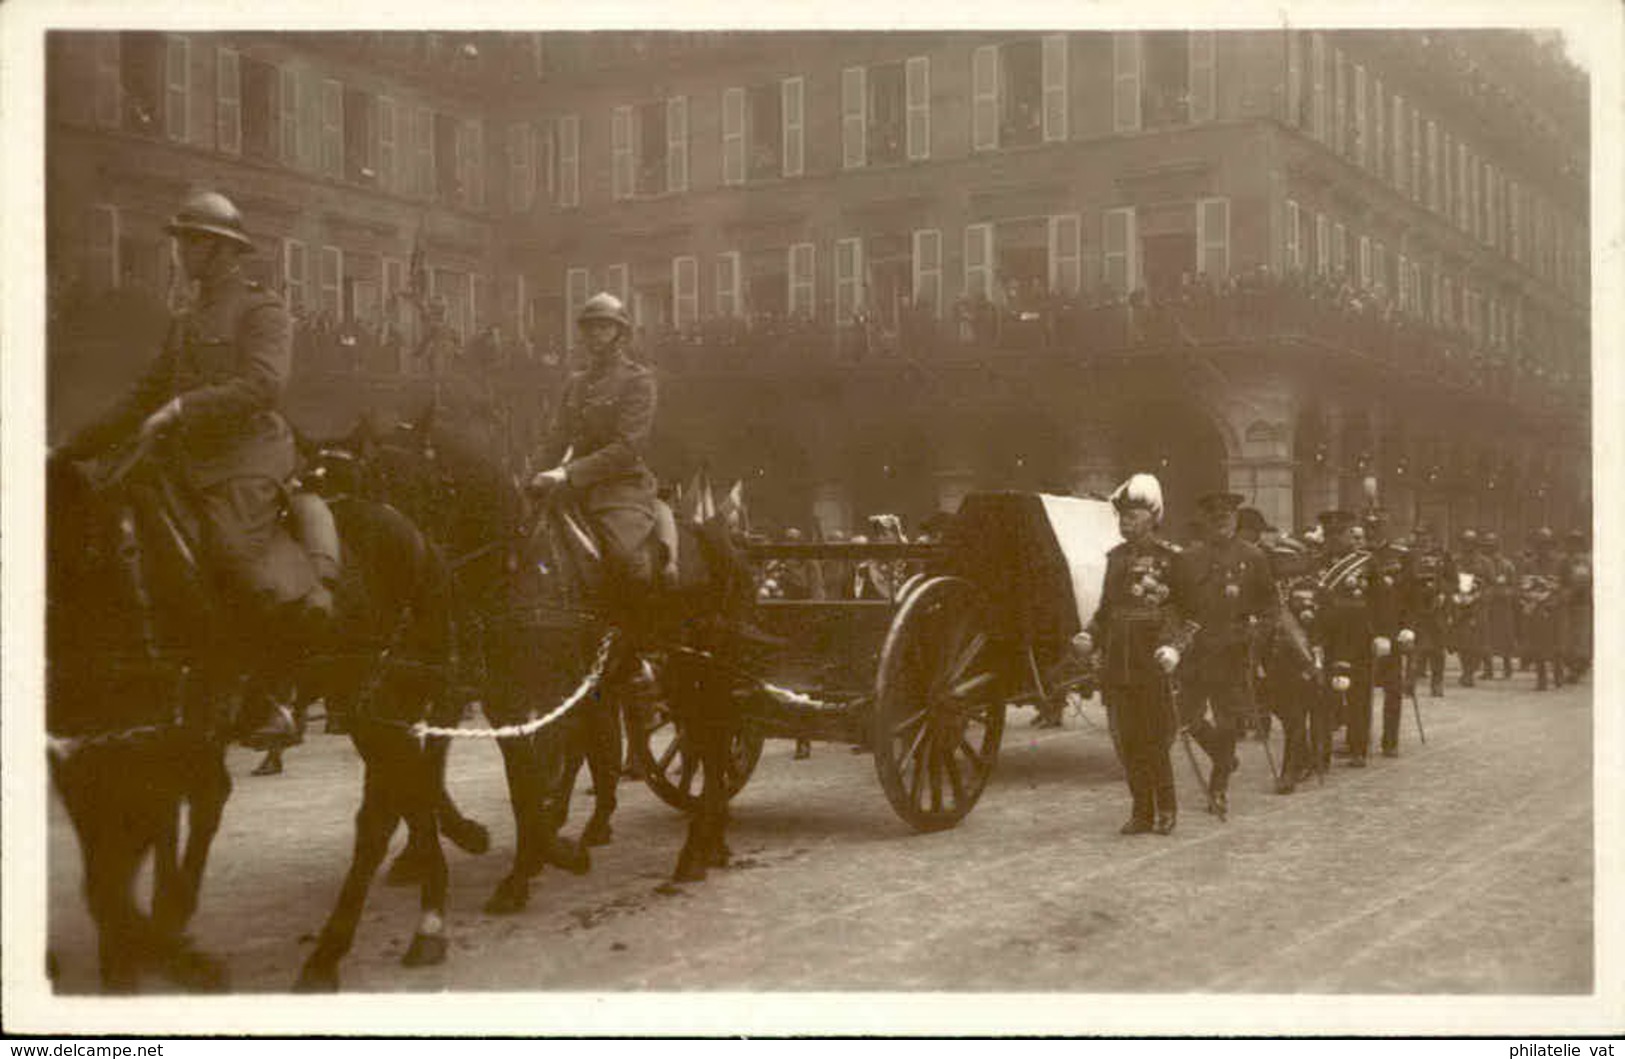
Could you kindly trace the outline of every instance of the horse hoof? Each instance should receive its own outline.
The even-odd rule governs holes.
[[[579,844],[584,847],[604,846],[610,843],[612,839],[612,828],[608,821],[595,818],[589,821],[580,838]]]
[[[438,965],[445,961],[448,949],[448,942],[444,934],[430,934],[416,933],[401,961],[403,966],[416,967]]]
[[[590,869],[590,857],[583,846],[560,838],[550,844],[544,856],[545,862],[576,875],[586,875]]]
[[[339,991],[339,977],[335,966],[319,966],[306,962],[293,988],[293,992],[302,994],[335,993]]]
[[[484,905],[485,913],[491,915],[512,915],[524,910],[528,904],[528,883],[509,878],[500,883],[497,889]]]
[[[719,843],[717,847],[713,852],[709,862],[711,867],[725,868],[730,865],[732,857],[731,849],[724,843]]]
[[[449,820],[442,824],[442,831],[451,842],[464,852],[474,855],[482,855],[489,851],[490,845],[490,837],[488,829],[473,820]]]
[[[422,861],[411,849],[402,852],[392,863],[385,876],[386,886],[409,886],[418,884],[422,878]]]
[[[686,847],[680,855],[679,860],[672,876],[672,881],[678,883],[688,883],[704,881],[707,877],[708,870],[702,857],[692,854]]]
[[[278,775],[283,772],[283,765],[280,759],[268,758],[251,771],[251,776],[265,776]]]

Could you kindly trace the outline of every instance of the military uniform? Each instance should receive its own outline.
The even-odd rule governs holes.
[[[1415,640],[1413,659],[1406,691],[1413,694],[1419,677],[1427,676],[1431,697],[1443,697],[1446,645],[1452,629],[1449,595],[1455,583],[1455,560],[1438,544],[1429,527],[1420,527],[1414,536],[1410,564],[1411,619]]]
[[[1238,717],[1252,715],[1256,708],[1254,680],[1257,649],[1274,619],[1278,603],[1268,561],[1260,549],[1233,536],[1211,534],[1183,552],[1177,577],[1181,609],[1195,630],[1189,650],[1181,663],[1181,722],[1214,762],[1210,785],[1211,808],[1222,815],[1227,809],[1227,781],[1234,768]],[[1198,504],[1210,518],[1222,518],[1225,511],[1233,513],[1243,498],[1230,492],[1202,496]]]
[[[1172,577],[1179,548],[1154,536],[1137,543],[1121,542],[1108,553],[1100,603],[1086,630],[1101,650],[1100,683],[1103,700],[1115,719],[1132,800],[1132,821],[1151,825],[1154,817],[1171,827],[1177,806],[1169,750],[1176,726],[1168,678],[1153,658],[1159,647],[1176,643],[1180,626]]]
[[[1485,550],[1484,568],[1486,572],[1485,607],[1486,625],[1486,674],[1493,677],[1495,657],[1501,658],[1503,678],[1510,679],[1513,673],[1512,658],[1519,653],[1516,636],[1517,624],[1517,596],[1518,570],[1511,559],[1499,553],[1499,539],[1495,533],[1485,533],[1482,538]]]
[[[1354,517],[1345,511],[1322,513],[1327,540],[1321,567],[1316,576],[1316,638],[1327,674],[1333,682],[1347,681],[1347,688],[1327,687],[1331,714],[1347,729],[1347,743],[1353,765],[1365,766],[1371,728],[1373,643],[1376,627],[1373,613],[1370,553],[1336,540],[1354,524]],[[1322,767],[1329,765],[1330,739],[1320,745]]]
[[[1266,552],[1281,605],[1261,655],[1264,676],[1259,692],[1284,727],[1285,749],[1277,792],[1287,794],[1314,769],[1310,737],[1311,708],[1318,693],[1318,665],[1313,649],[1311,629],[1315,626],[1313,558],[1303,547],[1283,542]]]
[[[1585,546],[1583,535],[1577,531],[1569,535],[1568,549],[1563,556],[1560,582],[1563,638],[1563,656],[1566,678],[1572,682],[1589,669],[1593,652],[1593,627],[1594,615],[1592,563],[1589,551]]]
[[[233,270],[202,286],[197,305],[174,316],[160,354],[124,400],[64,446],[70,458],[88,458],[133,434],[148,416],[178,398],[169,452],[198,513],[211,566],[233,589],[261,602],[289,603],[302,598],[317,584],[314,568],[302,552],[274,547],[288,479],[294,472],[297,458],[292,431],[279,410],[292,362],[291,321],[279,297]]]
[[[1458,560],[1456,572],[1450,583],[1450,602],[1455,630],[1455,644],[1461,664],[1460,684],[1465,687],[1473,687],[1482,670],[1487,677],[1493,674],[1493,665],[1488,648],[1488,605],[1487,590],[1494,576],[1494,565],[1483,551],[1481,538],[1463,533],[1463,551]]]
[[[1561,581],[1563,574],[1562,557],[1556,552],[1551,531],[1543,528],[1537,532],[1533,554],[1520,571],[1518,591],[1522,657],[1535,668],[1537,679],[1536,690],[1546,690],[1549,685],[1562,686],[1563,670],[1560,653]]]
[[[1383,693],[1381,749],[1384,756],[1397,756],[1405,690],[1404,663],[1410,649],[1402,645],[1405,638],[1415,639],[1415,614],[1424,594],[1413,567],[1413,558],[1408,549],[1386,538],[1386,519],[1377,512],[1366,516],[1367,538],[1371,543],[1368,581],[1373,637],[1373,682]]]
[[[657,390],[654,374],[618,349],[601,362],[571,375],[549,436],[540,453],[542,466],[554,466],[570,451],[571,461],[563,465],[568,482],[580,493],[583,508],[599,530],[609,560],[646,581],[651,573],[644,547],[655,522],[656,480],[642,459],[654,421]]]

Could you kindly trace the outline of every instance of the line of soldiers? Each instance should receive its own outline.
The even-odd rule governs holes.
[[[1561,552],[1550,529],[1539,530],[1521,567],[1500,554],[1495,535],[1464,535],[1461,554],[1448,554],[1428,525],[1417,526],[1409,543],[1393,539],[1383,510],[1325,512],[1303,542],[1281,536],[1237,494],[1219,491],[1199,498],[1200,538],[1184,549],[1155,534],[1164,509],[1159,481],[1137,473],[1111,495],[1124,541],[1109,552],[1098,610],[1074,642],[1075,652],[1092,659],[1127,775],[1133,810],[1121,832],[1170,834],[1178,818],[1171,755],[1176,738],[1200,775],[1194,743],[1211,762],[1203,779],[1209,812],[1225,820],[1239,732],[1247,725],[1266,733],[1271,713],[1285,730],[1285,757],[1275,778],[1276,793],[1289,794],[1308,777],[1329,773],[1336,730],[1342,729],[1348,766],[1366,768],[1375,726],[1381,755],[1398,758],[1405,700],[1425,673],[1433,696],[1443,696],[1445,652],[1453,649],[1461,657],[1463,686],[1494,676],[1494,658],[1503,660],[1502,678],[1511,678],[1513,652],[1535,669],[1538,691],[1579,678],[1591,663],[1591,562],[1580,533]],[[1380,727],[1374,715],[1374,698],[1381,691]]]

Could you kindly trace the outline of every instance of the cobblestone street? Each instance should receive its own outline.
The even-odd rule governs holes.
[[[1029,728],[1030,710],[1013,709],[997,776],[974,813],[955,831],[915,836],[890,813],[866,756],[821,743],[807,762],[791,761],[789,743],[773,742],[734,811],[735,866],[694,887],[662,887],[682,838],[680,818],[639,786],[624,785],[614,844],[596,852],[590,875],[543,874],[526,914],[489,918],[478,911],[505,868],[512,834],[497,755],[482,744],[455,748],[451,786],[466,810],[493,827],[495,849],[480,859],[452,851],[451,957],[443,967],[407,971],[397,963],[414,925],[416,891],[377,887],[345,972],[348,990],[649,990],[1464,994],[1578,994],[1592,989],[1593,818],[1590,686],[1533,694],[1528,674],[1423,702],[1429,742],[1421,745],[1408,715],[1401,759],[1376,758],[1364,772],[1336,767],[1326,783],[1275,796],[1261,744],[1244,744],[1228,824],[1204,814],[1187,761],[1175,756],[1184,810],[1173,837],[1117,835],[1128,801],[1095,700],[1055,731]],[[194,933],[200,945],[227,958],[238,991],[286,990],[342,879],[361,770],[346,739],[316,735],[289,755],[284,777],[249,778],[254,756],[235,750],[230,763],[238,784],[215,853]],[[94,943],[78,894],[78,856],[60,807],[52,803],[50,933],[67,993],[92,988]]]

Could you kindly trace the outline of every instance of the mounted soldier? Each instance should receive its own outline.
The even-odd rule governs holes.
[[[291,714],[269,703],[270,688],[331,621],[339,546],[331,515],[317,498],[302,495],[290,504],[288,483],[296,468],[295,438],[280,410],[292,363],[291,322],[281,299],[244,276],[240,257],[254,249],[236,206],[222,194],[208,190],[191,195],[167,226],[183,276],[196,292],[173,317],[160,354],[123,400],[68,441],[55,455],[88,460],[135,439],[158,455],[167,469],[178,520],[196,522],[204,564],[225,602],[219,616],[234,624],[232,674],[252,669],[258,678],[232,733],[257,746],[292,741],[296,734]],[[285,512],[304,548],[282,527]]]
[[[1102,698],[1115,721],[1132,801],[1131,817],[1120,829],[1122,834],[1171,833],[1178,818],[1175,787],[1169,752],[1177,724],[1170,677],[1179,662],[1180,645],[1189,641],[1179,618],[1174,575],[1179,548],[1155,535],[1164,510],[1160,482],[1149,474],[1135,474],[1111,495],[1123,541],[1109,551],[1099,606],[1085,629],[1074,637],[1073,650],[1087,659],[1098,643],[1102,656],[1100,675]]]

